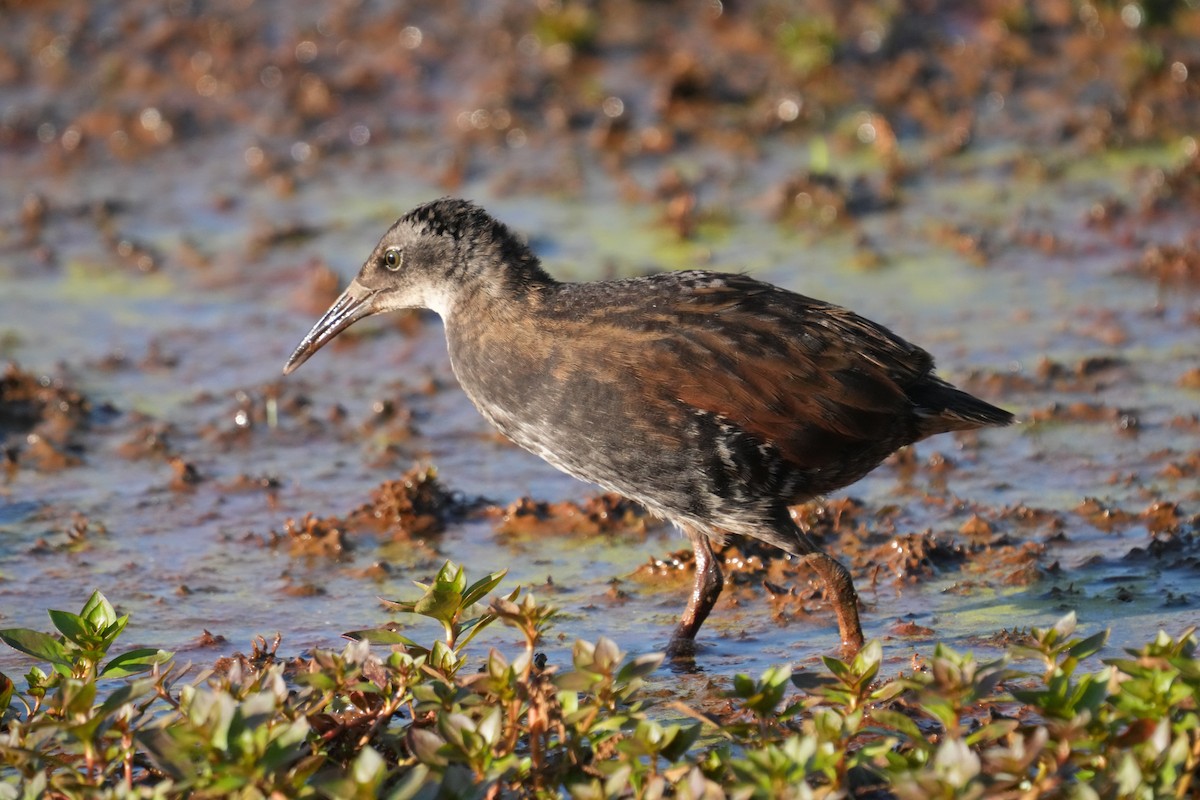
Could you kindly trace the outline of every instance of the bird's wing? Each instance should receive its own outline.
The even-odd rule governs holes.
[[[647,383],[664,387],[686,406],[717,415],[774,446],[796,467],[818,468],[865,445],[903,444],[914,439],[913,405],[905,390],[928,376],[934,364],[929,354],[874,323],[843,308],[785,291],[745,276],[693,273],[697,278],[677,280],[678,290],[659,297],[659,317],[673,322],[654,343],[644,362],[656,379]]]

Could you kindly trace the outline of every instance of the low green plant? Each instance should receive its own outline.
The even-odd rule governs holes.
[[[0,629],[0,640],[17,650],[40,660],[48,661],[54,675],[86,681],[100,677],[121,677],[145,671],[168,660],[171,654],[155,649],[137,649],[120,654],[100,667],[111,646],[124,630],[129,620],[128,615],[117,616],[115,609],[100,591],[95,591],[78,614],[57,610],[49,610],[48,614],[58,631],[58,635],[22,628]],[[44,697],[44,691],[57,685],[53,676],[44,674],[36,682],[39,691],[30,692],[36,697]]]
[[[443,626],[446,635],[445,642],[437,642],[430,648],[426,648],[390,627],[348,632],[345,636],[353,640],[366,640],[376,644],[402,645],[410,654],[425,656],[441,669],[453,674],[462,663],[461,652],[473,638],[497,618],[496,613],[486,613],[465,620],[466,615],[504,579],[506,571],[492,573],[468,586],[463,567],[446,562],[430,584],[414,583],[425,592],[420,599],[413,601],[383,601],[387,607],[400,612],[416,614],[435,620]],[[520,590],[514,590],[507,601],[515,600]]]
[[[31,667],[22,690],[0,674],[0,800],[25,797],[358,798],[700,798],[1183,797],[1195,792],[1200,760],[1200,668],[1193,629],[1176,638],[1163,634],[1090,672],[1082,669],[1105,645],[1106,633],[1078,636],[1072,614],[996,659],[983,661],[940,644],[914,673],[882,680],[883,648],[871,641],[849,662],[826,657],[822,671],[795,675],[785,666],[734,679],[717,714],[655,700],[645,687],[663,658],[658,654],[626,655],[609,639],[575,643],[569,664],[551,664],[538,652],[555,610],[518,590],[488,599],[504,578],[499,572],[469,584],[463,568],[447,563],[416,600],[393,603],[393,609],[438,621],[445,635],[426,647],[389,627],[351,633],[347,646],[284,662],[265,648],[192,676],[161,651],[144,649],[108,656],[128,622],[97,592],[79,614],[50,611],[57,634],[17,629],[0,631],[0,640],[48,665]],[[476,634],[493,622],[512,627],[525,641],[515,653],[470,651]]]
[[[19,627],[0,630],[0,640],[24,654],[49,662],[48,670],[34,665],[26,675],[27,690],[16,694],[11,680],[0,672],[0,718],[9,723],[8,741],[0,740],[0,762],[23,781],[45,784],[50,772],[61,778],[61,789],[74,791],[108,784],[119,774],[131,785],[135,751],[133,733],[155,696],[157,680],[150,678],[127,681],[100,697],[100,688],[112,681],[154,670],[171,659],[170,652],[144,648],[127,651],[107,660],[109,650],[127,626],[129,615],[119,615],[103,594],[94,591],[78,614],[54,609],[48,613],[58,635]],[[13,699],[22,706],[23,713],[13,713]]]

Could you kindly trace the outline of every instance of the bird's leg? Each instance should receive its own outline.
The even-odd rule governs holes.
[[[844,657],[851,658],[859,652],[864,641],[858,611],[858,597],[849,571],[838,561],[819,548],[812,540],[791,518],[790,514],[777,521],[773,528],[771,538],[764,538],[796,556],[816,571],[824,584],[826,593],[836,613],[841,641],[841,650]]]
[[[819,549],[802,557],[802,561],[810,565],[822,579],[827,593],[836,613],[841,639],[842,655],[850,659],[859,652],[864,642],[858,611],[858,597],[849,572],[840,562]]]
[[[674,657],[691,655],[694,651],[694,638],[714,606],[723,588],[724,579],[708,536],[689,527],[683,530],[692,543],[694,551],[695,582],[688,604],[667,648],[668,655]]]

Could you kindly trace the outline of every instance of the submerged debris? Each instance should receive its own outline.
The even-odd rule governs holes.
[[[944,538],[935,536],[930,529],[920,533],[911,533],[896,537],[870,551],[868,560],[897,584],[912,584],[929,577],[947,566],[961,564],[966,558],[967,552],[962,546],[948,542]]]
[[[496,533],[503,536],[536,536],[544,534],[564,534],[586,536],[601,534],[609,535],[621,533],[643,534],[658,522],[639,505],[615,493],[605,493],[587,498],[581,503],[566,501],[551,503],[522,497],[503,509],[494,506],[484,511],[487,516],[498,518],[495,524]]]
[[[228,674],[236,667],[246,674],[254,675],[274,664],[284,660],[276,654],[282,641],[282,634],[276,632],[270,644],[262,635],[255,636],[252,642],[252,652],[248,655],[238,652],[230,656],[217,659],[213,666],[214,673],[221,675]]]
[[[307,314],[321,314],[334,302],[340,293],[342,280],[339,274],[323,261],[313,259],[305,268],[304,281],[294,290],[293,303],[297,311]]]
[[[1075,513],[1082,517],[1093,526],[1106,531],[1130,525],[1137,520],[1137,516],[1129,512],[1107,505],[1095,497],[1088,497],[1074,509]]]
[[[897,619],[890,628],[890,632],[894,635],[906,637],[925,639],[932,638],[935,634],[934,629],[924,626],[918,624],[912,620]]]
[[[1158,474],[1162,477],[1175,480],[1193,478],[1200,475],[1200,450],[1196,450],[1179,459],[1168,462]]]
[[[168,485],[172,491],[186,491],[192,489],[204,479],[193,463],[175,455],[169,462],[172,472],[172,476]]]
[[[394,538],[418,538],[442,532],[449,520],[460,517],[475,504],[466,502],[459,496],[444,489],[438,480],[436,468],[418,466],[411,469],[398,480],[386,481],[373,490],[370,500],[346,516],[346,524],[352,528],[363,527],[385,532]]]
[[[299,522],[291,518],[287,519],[281,533],[271,532],[266,543],[271,547],[278,547],[286,544],[291,555],[337,559],[345,557],[352,548],[341,522],[336,518],[319,518],[307,513]]]
[[[189,649],[203,649],[221,647],[225,646],[229,642],[225,636],[218,634],[214,634],[207,629],[203,629],[201,634],[193,641],[192,645]]]
[[[894,207],[898,203],[896,189],[889,181],[876,185],[864,176],[859,176],[847,184],[836,176],[828,173],[808,171],[792,176],[775,188],[774,208],[776,217],[782,221],[826,227]]]
[[[352,535],[362,531],[386,534],[391,539],[415,540],[444,531],[447,521],[460,518],[477,506],[444,489],[438,481],[435,468],[416,466],[399,479],[384,482],[373,490],[370,501],[353,510],[343,517],[320,517],[308,512],[298,521],[291,517],[286,520],[282,531],[271,530],[263,542],[271,548],[286,546],[291,555],[343,560],[356,548]],[[272,477],[253,480],[243,477],[229,490],[250,489],[266,489],[269,503],[273,503],[278,481]],[[360,572],[360,576],[375,579],[385,576],[389,567],[382,561]],[[292,594],[308,592],[304,586],[290,584],[284,591]]]
[[[1161,284],[1200,284],[1200,241],[1193,239],[1183,244],[1176,245],[1164,244],[1150,245],[1142,253],[1138,260],[1130,266],[1130,272],[1145,277],[1151,278]]]
[[[1109,423],[1118,431],[1124,433],[1136,433],[1141,425],[1137,411],[1130,409],[1124,409],[1102,403],[1081,401],[1062,403],[1055,401],[1044,407],[1030,411],[1026,417],[1032,422],[1044,422]]]
[[[1131,380],[1133,376],[1129,362],[1124,358],[1107,352],[1084,357],[1072,365],[1043,356],[1031,370],[1016,368],[1001,372],[976,370],[970,373],[962,383],[964,388],[992,397],[1031,392],[1056,393],[1098,393],[1116,383]]]
[[[1180,511],[1177,503],[1169,501],[1158,501],[1151,504],[1140,516],[1150,534],[1171,534],[1179,531],[1184,522],[1184,518]]]
[[[92,408],[90,400],[63,380],[34,374],[23,370],[15,364],[9,363],[0,376],[0,443],[5,453],[5,460],[15,467],[25,464],[43,472],[52,472],[81,464],[83,448],[78,437],[88,425]]]
[[[171,440],[175,432],[174,426],[168,423],[158,422],[149,422],[138,426],[117,448],[116,452],[120,457],[131,460],[138,460],[147,458],[170,459],[175,453]]]

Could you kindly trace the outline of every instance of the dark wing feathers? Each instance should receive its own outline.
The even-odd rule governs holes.
[[[553,306],[545,309],[558,326],[545,332],[550,341],[571,331],[589,331],[587,338],[568,335],[577,354],[609,362],[663,400],[656,407],[712,414],[771,445],[794,467],[817,470],[832,469],[839,461],[856,462],[863,472],[896,448],[941,431],[998,423],[1004,413],[934,377],[932,356],[887,329],[840,307],[780,289],[745,276],[694,271],[598,284],[578,284],[554,296]]]
[[[690,289],[686,280],[678,283],[678,294],[656,307],[662,314],[677,314],[680,323],[657,341],[650,359],[651,368],[666,373],[679,372],[679,380],[666,383],[677,399],[694,408],[712,412],[776,447],[794,466],[818,468],[843,454],[880,447],[893,448],[918,439],[918,419],[908,390],[928,379],[934,363],[929,354],[880,326],[839,307],[781,290],[747,277],[730,275],[706,282],[701,289]]]

